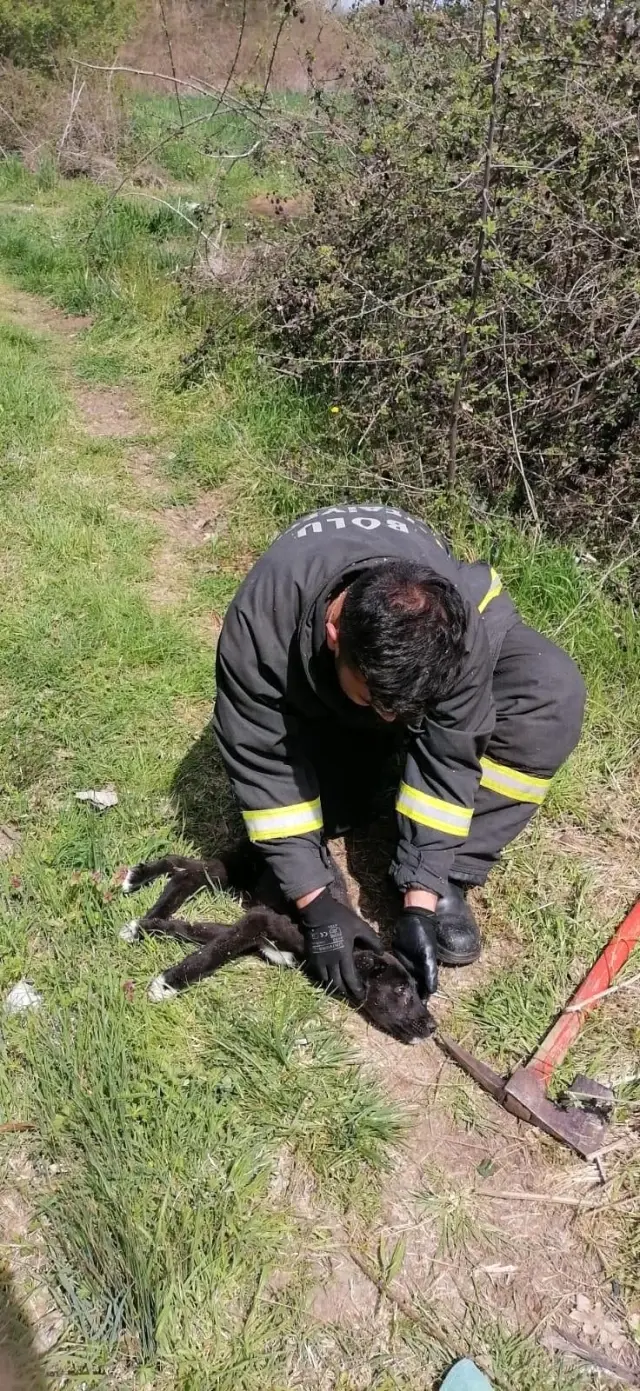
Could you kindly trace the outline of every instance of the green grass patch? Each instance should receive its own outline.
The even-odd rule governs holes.
[[[0,681],[2,688],[2,816],[23,834],[20,860],[2,866],[0,996],[23,975],[32,979],[44,1002],[40,1014],[5,1020],[0,1105],[1,1120],[27,1115],[37,1122],[39,1164],[57,1176],[37,1185],[34,1201],[46,1220],[49,1281],[58,1291],[73,1337],[56,1355],[57,1370],[100,1378],[111,1367],[151,1368],[185,1389],[208,1385],[212,1364],[220,1387],[260,1387],[279,1374],[290,1337],[305,1326],[306,1250],[294,1218],[268,1193],[283,1148],[294,1155],[324,1200],[370,1214],[400,1119],[353,1062],[321,998],[297,974],[284,978],[253,963],[240,965],[168,1010],[147,1005],[145,984],[181,950],[172,944],[125,947],[116,934],[128,914],[112,876],[119,864],[186,843],[169,804],[171,786],[192,740],[183,710],[204,708],[211,696],[213,653],[185,612],[154,613],[145,596],[156,532],[142,498],[131,516],[132,484],[124,481],[123,445],[87,441],[73,428],[57,353],[47,339],[3,327],[2,428],[24,466],[6,479],[2,499],[3,541],[11,566],[12,600],[0,617]],[[120,804],[103,818],[75,802],[74,791],[108,782],[117,787]],[[198,791],[221,832],[227,795],[209,763]],[[286,1267],[286,1288],[274,1297],[269,1280]],[[225,899],[213,911],[232,918],[238,907]]]

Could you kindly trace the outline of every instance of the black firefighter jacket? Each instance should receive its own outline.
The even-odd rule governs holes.
[[[493,728],[492,672],[504,634],[519,617],[496,572],[486,564],[457,562],[443,541],[423,523],[392,507],[354,505],[322,509],[305,517],[282,534],[252,569],[228,608],[217,651],[217,693],[214,724],[226,767],[239,802],[249,837],[261,847],[287,898],[293,900],[333,879],[322,843],[322,812],[316,775],[303,750],[305,724],[324,718],[361,729],[383,727],[373,710],[356,706],[342,694],[325,638],[326,603],[366,568],[396,558],[423,563],[457,586],[467,610],[466,656],[455,688],[435,706],[425,711],[420,727],[410,731],[406,764],[397,799],[398,845],[390,873],[400,891],[414,885],[443,894],[454,855],[468,835],[480,773],[479,761]]]

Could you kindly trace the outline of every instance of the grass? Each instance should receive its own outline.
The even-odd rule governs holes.
[[[6,1054],[0,1085],[0,1118],[33,1117],[38,1128],[34,1142],[0,1141],[36,1166],[32,1197],[46,1223],[49,1281],[58,1291],[67,1330],[51,1358],[53,1372],[107,1388],[121,1380],[198,1391],[206,1386],[251,1388],[329,1383],[346,1391],[362,1383],[364,1358],[377,1391],[422,1389],[456,1353],[470,1352],[515,1391],[571,1391],[584,1383],[519,1331],[471,1305],[462,1323],[429,1305],[419,1327],[400,1322],[390,1348],[377,1336],[316,1328],[309,1306],[310,1267],[328,1221],[374,1233],[378,1194],[403,1126],[397,1110],[349,1053],[333,1013],[301,979],[242,962],[169,1008],[149,1009],[144,985],[172,956],[168,946],[125,947],[116,937],[123,918],[115,871],[124,863],[169,849],[199,845],[231,824],[233,813],[206,733],[214,661],[201,616],[223,610],[250,558],[300,512],[354,490],[354,461],[343,453],[327,402],[307,400],[262,362],[247,324],[230,323],[228,309],[213,292],[193,298],[180,288],[193,243],[179,215],[136,193],[108,205],[103,189],[0,163],[0,189],[18,210],[0,217],[0,263],[5,275],[70,312],[93,315],[94,326],[71,346],[5,323],[0,328],[3,576],[12,598],[0,615],[0,740],[7,820],[23,833],[20,855],[0,868],[3,945],[0,993],[26,975],[44,995],[43,1011],[3,1022]],[[464,554],[490,554],[527,619],[564,643],[580,661],[590,692],[586,737],[558,780],[537,831],[513,850],[489,889],[493,932],[505,934],[511,957],[482,986],[458,995],[453,1025],[505,1069],[533,1046],[610,931],[620,906],[584,861],[553,846],[554,827],[564,824],[618,845],[633,796],[640,708],[640,626],[622,566],[607,578],[567,547],[558,547],[436,496],[424,506]],[[133,479],[128,463],[139,447],[152,448],[166,477],[164,503],[193,498],[200,487],[225,488],[228,530],[190,564],[187,592],[160,610],[148,599],[159,532],[151,501]],[[150,424],[137,441],[90,440],[73,413],[73,381],[134,387]],[[640,1046],[633,1010],[619,1006],[594,1020],[569,1065],[634,1075]],[[486,1240],[467,1197],[442,1180],[432,1184],[417,1219],[430,1221],[447,1257]],[[202,127],[184,147],[167,147],[164,168],[200,196],[215,162],[206,142],[244,141],[245,130]],[[311,1188],[320,1231],[275,1194],[282,1156],[290,1154]],[[141,153],[172,119],[170,102],[139,101],[128,155]],[[612,1248],[611,1267],[629,1291],[637,1290],[638,1231],[625,1221]],[[244,160],[227,194],[230,214],[266,182],[263,167]],[[109,781],[118,787],[119,805],[102,818],[74,801],[74,791]],[[478,1122],[467,1090],[457,1096],[462,1127]],[[625,1082],[624,1101],[630,1115],[640,1090]],[[197,352],[211,321],[217,326],[212,348]],[[219,898],[216,913],[232,918],[234,903]],[[622,1179],[632,1193],[638,1164]]]
[[[192,739],[177,711],[211,698],[212,650],[180,613],[154,614],[144,594],[155,530],[147,519],[123,515],[122,447],[78,437],[55,351],[26,331],[2,326],[1,423],[14,467],[4,479],[3,534],[10,567],[12,600],[0,617],[4,815],[23,835],[20,863],[1,867],[3,936],[0,993],[23,975],[33,979],[45,1002],[41,1014],[3,1024],[7,1065],[0,1084],[2,1120],[28,1115],[37,1123],[39,1162],[58,1167],[59,1180],[38,1186],[49,1233],[52,1267],[79,1342],[66,1365],[101,1376],[124,1339],[130,1364],[153,1365],[180,1385],[202,1384],[213,1358],[221,1386],[262,1386],[283,1356],[303,1299],[305,1264],[292,1219],[268,1199],[269,1186],[285,1142],[327,1201],[369,1211],[400,1121],[353,1062],[318,997],[297,974],[285,980],[244,966],[185,999],[185,1010],[152,1012],[145,1004],[145,983],[173,953],[166,945],[133,952],[117,941],[124,912],[112,875],[121,863],[181,842],[165,806],[174,772]],[[74,799],[75,790],[107,781],[119,788],[119,806],[102,819]],[[288,1268],[287,1290],[274,1300],[267,1289],[273,1270]]]
[[[436,1251],[439,1256],[445,1255],[453,1259],[462,1254],[477,1262],[478,1250],[490,1251],[495,1248],[499,1233],[486,1222],[478,1211],[473,1187],[453,1186],[445,1174],[431,1166],[427,1171],[425,1187],[417,1196],[416,1205],[418,1213],[432,1225],[437,1241]]]

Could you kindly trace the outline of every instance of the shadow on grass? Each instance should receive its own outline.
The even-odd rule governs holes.
[[[170,792],[172,804],[180,833],[203,855],[209,856],[246,835],[241,814],[230,787],[211,722],[209,723],[189,749],[175,771]],[[393,811],[393,794],[390,794],[388,811],[370,825],[348,833],[344,840],[348,869],[360,891],[360,908],[364,917],[378,922],[385,937],[390,933],[399,909],[399,898],[388,878],[388,867],[395,848],[395,819]]]
[[[233,798],[211,723],[209,723],[189,749],[175,771],[170,790],[171,801],[181,833],[204,855],[211,855],[217,850],[243,835],[243,824],[239,809]]]
[[[4,1267],[0,1267],[0,1391],[46,1391],[47,1381],[38,1356],[34,1347],[32,1331],[15,1295],[10,1275]]]

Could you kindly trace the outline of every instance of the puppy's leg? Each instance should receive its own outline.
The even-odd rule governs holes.
[[[174,855],[161,858],[153,861],[141,862],[129,868],[122,885],[122,892],[127,895],[135,893],[142,887],[153,882],[158,878],[163,876],[170,877],[180,870],[187,868],[195,862],[187,857]]]
[[[172,916],[188,899],[204,888],[231,888],[241,892],[251,892],[260,876],[262,861],[259,852],[248,840],[242,840],[225,849],[219,856],[209,860],[204,860],[179,856],[169,856],[150,862],[142,862],[129,870],[123,884],[123,893],[131,894],[162,876],[168,876],[170,881],[157,901],[145,916],[155,918]]]
[[[236,923],[229,927],[223,924],[200,922],[185,922],[175,919],[145,920],[140,924],[144,931],[176,936],[183,940],[194,940],[202,944],[201,949],[155,978],[149,989],[149,997],[155,1001],[167,998],[173,993],[191,983],[213,973],[221,966],[241,955],[258,951],[270,961],[282,965],[295,965],[304,952],[301,934],[290,919],[278,915],[266,909],[255,908],[251,910]]]

